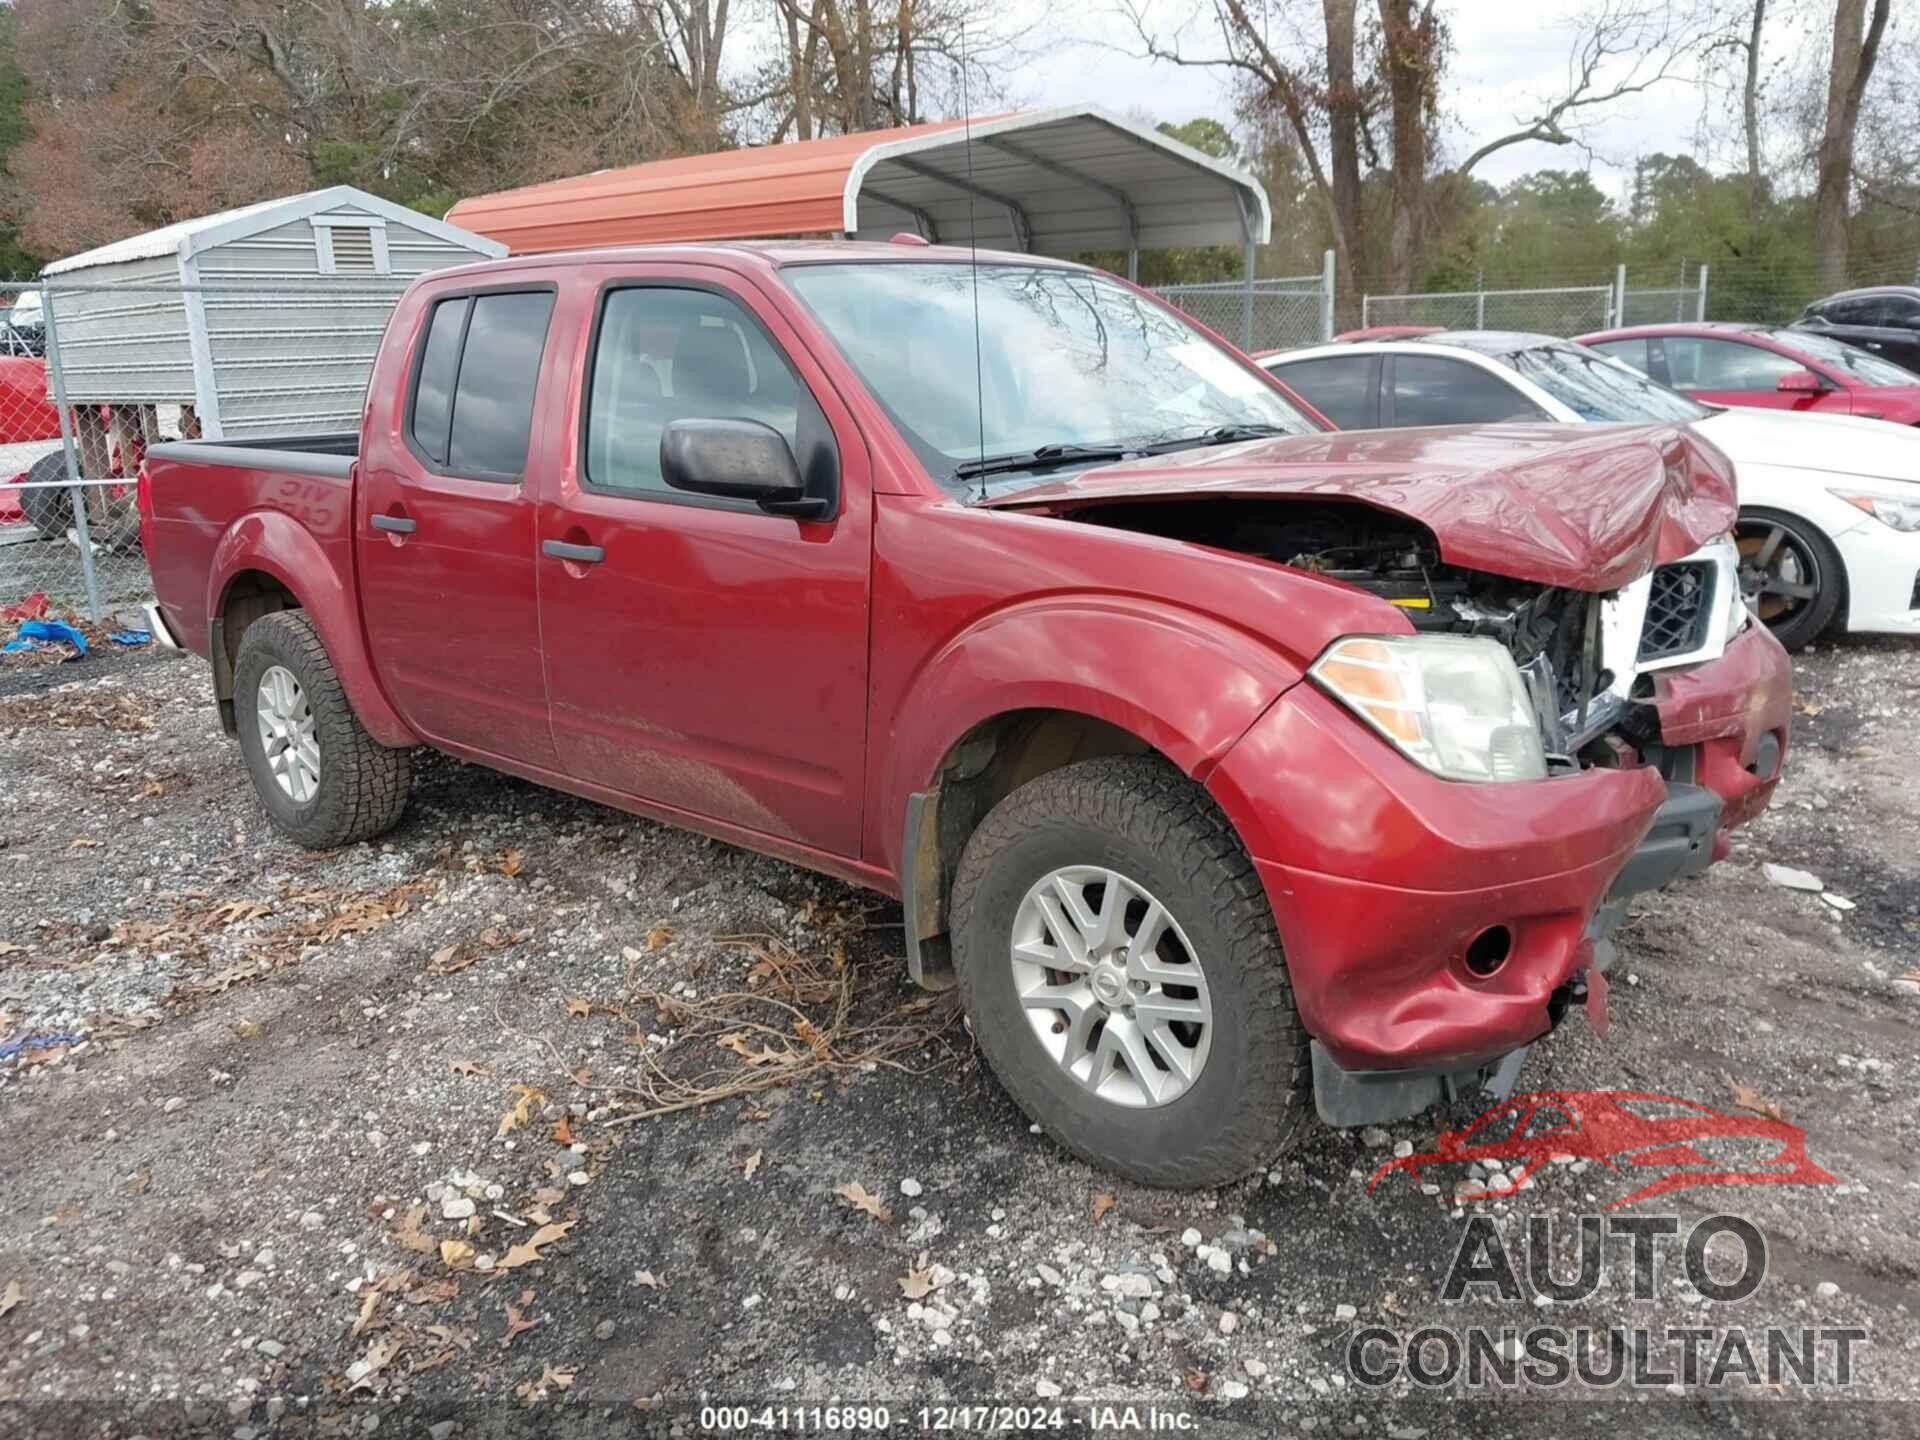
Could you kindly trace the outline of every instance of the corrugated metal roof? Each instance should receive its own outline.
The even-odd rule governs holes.
[[[196,241],[195,250],[262,229],[345,206],[364,211],[378,219],[411,225],[474,250],[479,256],[504,254],[498,243],[351,186],[340,185],[264,201],[182,221],[125,238],[48,264],[41,273],[50,276],[133,261],[177,255],[183,241]]]
[[[1097,107],[1081,106],[952,121],[653,162],[463,200],[448,213],[449,222],[501,241],[515,254],[609,245],[835,234],[872,238],[907,228],[944,242],[995,244],[1038,254],[1267,240],[1271,225],[1267,196],[1250,174]]]

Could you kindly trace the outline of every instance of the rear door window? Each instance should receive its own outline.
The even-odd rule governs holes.
[[[1373,428],[1379,424],[1377,387],[1380,358],[1364,354],[1283,362],[1270,367],[1275,377],[1299,394],[1342,430]]]
[[[1545,419],[1544,413],[1505,380],[1468,362],[1427,356],[1398,355],[1393,358],[1392,379],[1393,424],[1397,427],[1470,424]]]
[[[526,466],[537,377],[554,299],[551,289],[451,297],[436,304],[422,348],[407,433],[415,453],[435,469],[470,478],[517,480]]]

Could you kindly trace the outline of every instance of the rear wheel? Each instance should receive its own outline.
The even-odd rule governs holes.
[[[410,783],[411,752],[383,747],[372,740],[355,716],[310,619],[296,609],[266,615],[246,628],[235,663],[233,700],[242,752],[256,790],[278,828],[307,848],[327,849],[378,836],[396,824],[405,807]]]
[[[1012,1098],[1053,1138],[1086,1161],[1143,1183],[1187,1188],[1226,1183],[1265,1163],[1297,1137],[1311,1113],[1307,1040],[1295,1010],[1270,909],[1252,863],[1207,794],[1159,758],[1111,756],[1061,768],[1014,791],[989,814],[966,846],[955,882],[952,919],[962,997],[982,1051]]]
[[[1833,623],[1844,597],[1845,580],[1843,562],[1827,537],[1805,519],[1772,509],[1753,508],[1741,510],[1734,534],[1740,553],[1740,581],[1748,606],[1788,650],[1797,650],[1815,641]]]

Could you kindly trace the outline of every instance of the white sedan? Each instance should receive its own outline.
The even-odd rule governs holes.
[[[1341,343],[1261,357],[1258,362],[1342,429],[1500,422],[1677,422],[1690,424],[1732,460],[1737,472],[1742,583],[1750,607],[1789,649],[1803,647],[1836,623],[1851,631],[1920,634],[1920,430],[1867,419],[1704,406],[1594,351],[1546,335],[1494,332],[1445,332],[1420,339]]]

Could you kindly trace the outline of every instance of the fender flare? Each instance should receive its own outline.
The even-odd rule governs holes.
[[[874,838],[883,868],[897,877],[912,933],[918,906],[944,911],[945,869],[929,851],[943,848],[931,822],[943,764],[966,737],[996,717],[1023,711],[1064,712],[1107,723],[1141,741],[1200,783],[1228,750],[1304,672],[1269,642],[1215,617],[1150,601],[1105,595],[1070,595],[1023,603],[983,617],[944,645],[903,688],[904,699],[890,721]]]
[[[231,697],[232,681],[222,641],[225,599],[235,577],[255,570],[273,577],[295,597],[315,627],[357,718],[376,743],[397,749],[422,743],[385,696],[374,672],[361,625],[357,592],[350,586],[353,564],[350,541],[322,542],[290,515],[263,509],[242,515],[229,526],[213,552],[207,597],[210,649],[218,696],[223,702]]]

